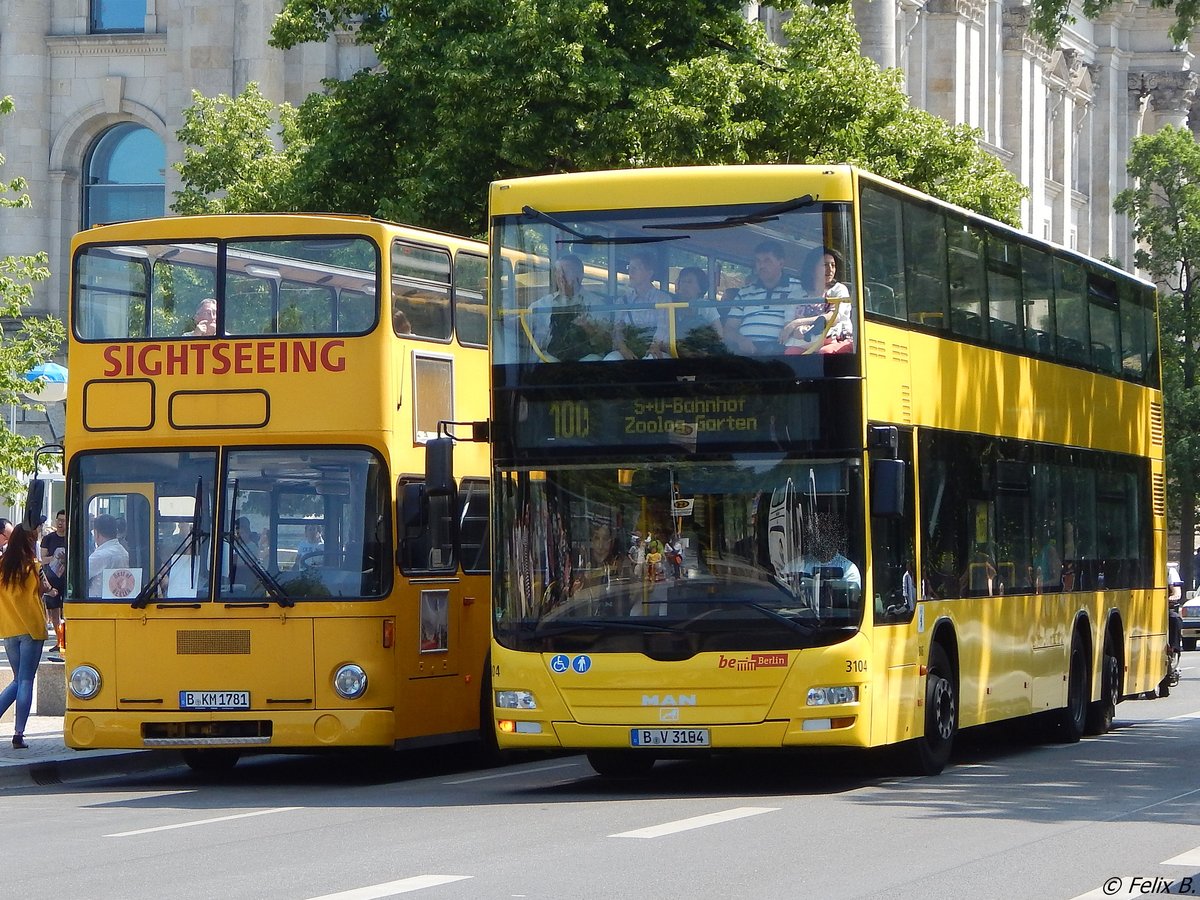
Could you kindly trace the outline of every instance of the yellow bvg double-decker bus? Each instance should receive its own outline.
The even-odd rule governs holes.
[[[408,746],[478,738],[488,639],[487,460],[482,448],[465,443],[456,453],[462,480],[454,494],[425,489],[423,446],[443,422],[484,417],[487,391],[486,247],[466,240],[362,217],[327,215],[232,215],[159,219],[93,228],[72,243],[67,451],[68,511],[68,698],[64,739],[74,749],[180,747],[194,767],[230,765],[246,749]]]
[[[870,747],[903,743],[920,771],[940,771],[960,728],[1039,714],[1063,740],[1106,731],[1120,699],[1155,691],[1165,674],[1163,434],[1153,286],[1111,267],[846,166],[647,169],[496,182],[489,194],[493,303],[494,716],[504,748],[583,748],[601,773],[638,773],[665,755],[738,747]]]

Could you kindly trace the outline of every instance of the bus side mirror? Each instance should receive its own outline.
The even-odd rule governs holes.
[[[426,491],[432,495],[452,495],[455,491],[453,464],[453,450],[454,440],[447,436],[428,440],[426,444],[426,476],[425,481]]]
[[[35,476],[29,484],[23,522],[28,528],[33,529],[44,521],[42,510],[45,502],[45,481]]]
[[[871,517],[898,518],[904,516],[905,506],[905,461],[896,459],[877,459],[872,461],[870,473],[871,479]]]

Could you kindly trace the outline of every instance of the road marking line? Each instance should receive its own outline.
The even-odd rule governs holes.
[[[1161,864],[1165,865],[1200,866],[1200,846],[1172,858]]]
[[[317,897],[310,900],[373,900],[410,892],[472,878],[468,875],[423,875],[409,878]]]
[[[268,809],[245,813],[192,821],[104,835],[106,837],[125,837],[215,823],[299,809],[303,807],[284,807]]]
[[[580,766],[580,763],[569,762],[552,765],[493,774],[443,782],[444,785],[458,785],[502,778],[512,777],[529,773],[533,773]]]
[[[740,807],[721,812],[704,815],[625,832],[607,835],[614,838],[655,838],[671,834],[779,810],[779,808],[747,807]]]

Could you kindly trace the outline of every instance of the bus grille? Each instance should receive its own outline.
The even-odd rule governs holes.
[[[250,655],[250,630],[189,630],[177,632],[177,655],[213,654],[226,655]]]
[[[159,747],[204,745],[227,746],[263,744],[270,743],[273,729],[271,720],[240,720],[236,721],[203,722],[199,721],[148,723],[142,724],[142,737],[145,745]]]
[[[1157,446],[1162,446],[1164,439],[1164,416],[1163,407],[1161,403],[1155,401],[1150,403],[1150,430],[1152,443]]]

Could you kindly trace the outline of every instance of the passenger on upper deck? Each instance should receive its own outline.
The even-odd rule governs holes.
[[[803,287],[807,300],[795,307],[792,319],[785,324],[780,333],[779,341],[787,347],[786,353],[792,355],[819,352],[850,352],[853,348],[853,330],[850,294],[847,286],[837,280],[841,267],[840,254],[828,247],[814,249],[806,258],[803,269],[805,281]],[[830,300],[847,301],[834,304]]]
[[[680,356],[698,356],[724,352],[725,348],[721,333],[720,315],[713,306],[705,305],[709,301],[707,272],[695,266],[681,268],[676,278],[676,300],[688,303],[687,308],[675,310],[676,336],[676,347]]]
[[[655,305],[671,301],[669,294],[655,287],[653,282],[657,260],[654,254],[647,251],[637,251],[631,257],[628,264],[628,284],[619,301],[630,308],[619,311],[614,318],[613,338],[614,354],[609,358],[639,359],[645,357],[661,357],[669,354],[669,334],[666,310]]]
[[[533,302],[529,309],[530,328],[536,355],[544,361],[553,362],[564,360],[601,359],[611,348],[611,319],[593,310],[599,301],[582,288],[584,268],[579,256],[565,253],[555,264],[553,273],[555,290]]]
[[[755,267],[756,280],[738,291],[736,306],[732,307],[725,322],[724,333],[726,342],[735,352],[751,355],[761,354],[766,355],[781,353],[780,334],[795,305],[795,301],[805,296],[802,286],[783,273],[784,248],[778,241],[768,240],[760,243],[755,249]]]
[[[194,315],[194,326],[193,330],[185,332],[183,336],[211,336],[216,334],[217,304],[215,298],[205,298],[199,304]]]

